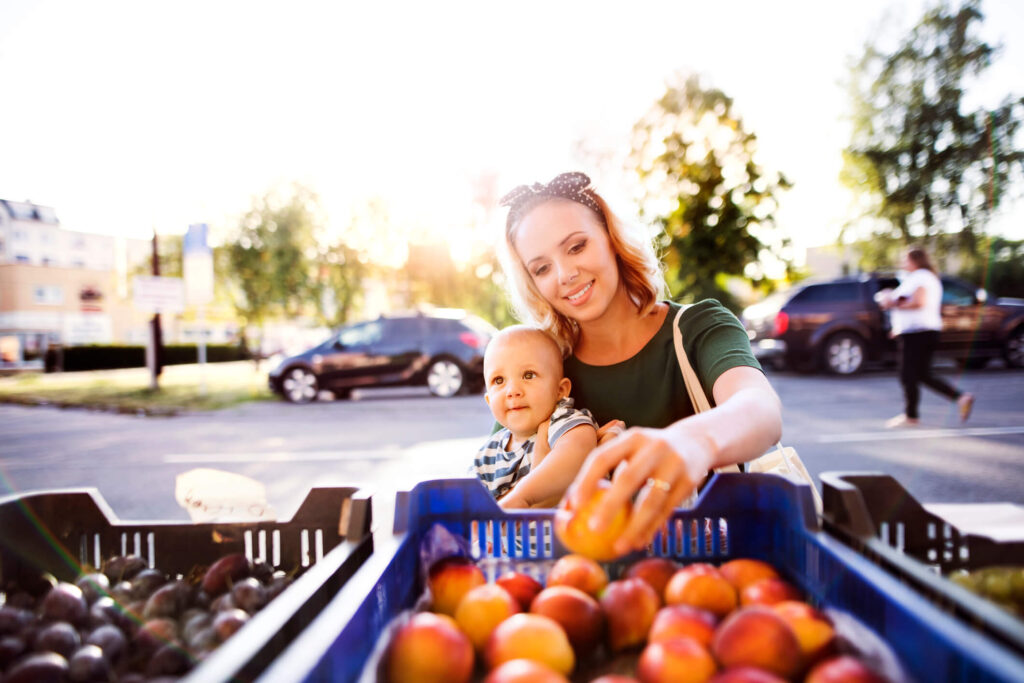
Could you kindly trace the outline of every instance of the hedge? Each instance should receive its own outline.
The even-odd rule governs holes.
[[[58,352],[63,358],[48,359],[57,367],[67,371],[79,371],[142,367],[146,366],[146,346],[126,345],[90,345],[65,347]],[[198,347],[194,344],[176,344],[163,346],[162,365],[190,364],[198,362]],[[211,363],[247,360],[252,356],[238,345],[206,344],[206,360]],[[51,362],[46,367],[50,368]]]

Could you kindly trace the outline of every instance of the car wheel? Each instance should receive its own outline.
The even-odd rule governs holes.
[[[865,346],[863,340],[856,334],[843,332],[836,334],[828,338],[823,347],[823,358],[825,367],[833,374],[842,375],[853,375],[862,369],[865,358]]]
[[[1004,349],[1004,358],[1007,365],[1011,367],[1018,368],[1024,367],[1024,327],[1019,327],[1012,332],[1006,342]]]
[[[319,390],[318,382],[315,376],[309,369],[297,367],[288,370],[281,381],[282,393],[287,400],[293,403],[304,404],[316,400]]]
[[[427,386],[433,395],[444,398],[452,397],[463,391],[466,384],[465,375],[459,365],[450,359],[437,359],[432,362],[427,371]]]

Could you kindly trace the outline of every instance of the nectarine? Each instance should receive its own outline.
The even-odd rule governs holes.
[[[784,601],[800,601],[803,596],[795,586],[780,578],[768,578],[755,581],[747,585],[740,593],[740,605],[772,605]]]
[[[753,667],[737,667],[719,673],[710,680],[709,683],[788,683],[785,679],[779,677],[765,670]]]
[[[736,592],[731,583],[714,567],[705,563],[695,563],[684,567],[673,575],[665,589],[665,602],[670,605],[683,604],[709,611],[717,617],[722,618],[737,606],[738,601]]]
[[[798,601],[783,601],[771,606],[792,628],[800,645],[806,662],[810,663],[829,653],[835,642],[835,630],[829,618],[822,612],[804,602]]]
[[[600,597],[599,602],[604,613],[607,626],[607,641],[611,652],[617,652],[641,645],[646,641],[647,636],[661,603],[653,588],[646,582],[641,579],[632,578],[610,582]]]
[[[460,601],[455,613],[455,620],[459,627],[470,639],[477,651],[481,651],[496,626],[510,616],[521,611],[519,604],[505,589],[495,584],[484,584],[470,589]]]
[[[843,655],[824,660],[812,668],[805,679],[805,683],[886,683],[886,680],[871,669],[862,661],[850,655]]]
[[[610,482],[601,481],[593,496],[578,509],[569,508],[568,497],[556,511],[554,519],[554,530],[561,543],[572,552],[600,561],[608,561],[617,558],[618,554],[613,549],[613,545],[625,530],[631,511],[631,506],[628,502],[617,510],[608,526],[600,531],[593,531],[589,525],[597,506],[603,498]]]
[[[664,599],[665,588],[669,580],[680,567],[676,562],[664,557],[650,557],[638,561],[631,565],[624,574],[624,578],[640,578],[648,582],[655,590],[659,597]]]
[[[750,606],[741,608],[729,616],[719,625],[712,643],[712,651],[719,663],[725,668],[748,666],[762,668],[785,678],[793,677],[803,666],[802,652],[796,636],[788,624],[771,608],[763,606]]]
[[[390,683],[464,682],[469,680],[473,671],[474,656],[472,643],[460,630],[452,618],[428,612],[422,612],[416,614],[395,632],[385,656],[386,680]]]
[[[594,647],[600,643],[604,633],[604,615],[598,602],[588,594],[574,587],[563,585],[546,588],[536,596],[530,608],[530,612],[550,617],[561,625],[575,650],[580,657],[588,653]]]
[[[720,573],[736,588],[737,592],[741,591],[749,584],[765,578],[779,578],[779,574],[772,565],[764,561],[748,558],[738,558],[724,563],[719,568]]]
[[[485,648],[485,659],[490,668],[495,668],[508,661],[516,659],[529,659],[540,663],[567,677],[575,666],[575,656],[566,634],[560,625],[548,617],[536,614],[520,613],[508,618],[495,628]]]
[[[528,611],[533,599],[544,587],[539,581],[524,573],[513,571],[509,571],[496,579],[495,583],[509,592],[519,603],[522,611]]]
[[[458,605],[462,598],[469,590],[486,582],[483,572],[469,558],[454,557],[441,560],[432,565],[428,573],[428,584],[432,598],[432,611],[453,616]]]
[[[718,620],[714,615],[709,612],[686,605],[671,605],[661,608],[656,615],[648,635],[648,642],[657,642],[681,636],[692,637],[706,647],[710,647]]]
[[[505,662],[491,671],[485,679],[483,683],[569,683],[567,678],[561,674],[538,662],[527,659],[516,659]]]
[[[549,587],[557,585],[568,585],[579,589],[596,598],[609,582],[608,576],[604,569],[595,561],[582,555],[570,554],[559,558],[549,571],[546,584]]]
[[[637,668],[638,677],[642,683],[705,683],[717,672],[717,666],[711,655],[704,646],[692,638],[686,637],[678,637],[672,639],[648,644],[641,654]]]

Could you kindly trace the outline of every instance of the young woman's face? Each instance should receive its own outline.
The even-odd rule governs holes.
[[[544,299],[560,314],[580,322],[597,319],[606,311],[619,290],[620,280],[617,261],[602,221],[594,211],[573,201],[558,199],[544,202],[531,210],[520,222],[513,244],[529,275]]]

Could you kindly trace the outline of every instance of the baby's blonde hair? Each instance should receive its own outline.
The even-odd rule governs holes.
[[[519,324],[504,328],[491,338],[485,351],[484,359],[485,375],[494,350],[500,347],[502,343],[517,338],[529,337],[537,339],[546,348],[550,351],[557,372],[560,378],[563,370],[563,353],[557,341],[546,330],[528,325]]]
[[[557,312],[541,295],[515,248],[516,233],[524,217],[537,206],[550,201],[573,201],[565,198],[551,197],[539,201],[507,224],[499,255],[503,270],[510,284],[508,290],[514,314],[519,319],[540,327],[553,336],[565,355],[570,355],[578,339],[579,331],[577,322]],[[617,261],[619,273],[626,291],[642,316],[648,314],[666,291],[661,265],[649,240],[644,240],[626,230],[622,222],[598,193],[590,190],[599,207],[598,218],[602,221]]]

